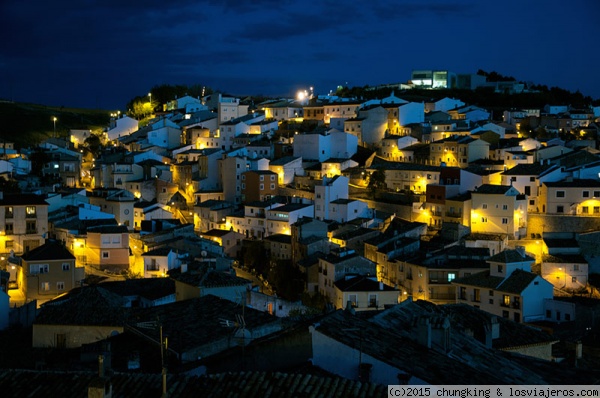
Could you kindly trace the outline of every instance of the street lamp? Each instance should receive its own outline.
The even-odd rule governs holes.
[[[56,135],[56,125],[57,117],[53,117],[54,134],[53,136],[55,139]]]
[[[149,100],[150,110],[150,114],[152,114],[152,103],[151,98],[152,94],[150,93],[148,93]]]

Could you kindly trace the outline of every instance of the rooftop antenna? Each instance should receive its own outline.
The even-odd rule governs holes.
[[[237,320],[233,321],[221,318],[220,323],[222,327],[231,328],[235,328],[234,336],[238,341],[242,348],[242,367],[245,368],[245,347],[251,339],[251,333],[246,329],[245,314],[246,301],[245,298],[244,293],[240,292],[236,293],[238,300],[236,301],[237,305],[242,305],[242,314],[236,314],[235,319]]]
[[[165,363],[165,350],[168,350],[168,341],[166,337],[163,340],[163,326],[158,315],[156,321],[152,321],[142,322],[136,323],[136,326],[143,329],[155,330],[158,329],[159,335],[160,349],[161,357],[162,379],[162,393],[161,398],[166,398],[168,397],[166,380],[167,370]]]

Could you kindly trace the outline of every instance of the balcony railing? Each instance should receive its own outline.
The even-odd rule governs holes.
[[[460,218],[462,217],[462,213],[451,212],[447,212],[445,213],[446,217],[455,218]]]
[[[437,279],[438,278],[434,279],[429,279],[429,283],[432,284],[449,284],[452,282],[450,282],[446,279],[441,278]]]
[[[456,297],[454,293],[437,293],[433,292],[429,294],[429,299],[432,300],[455,300]]]

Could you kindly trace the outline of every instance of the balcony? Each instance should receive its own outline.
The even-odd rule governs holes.
[[[454,293],[439,293],[433,292],[429,294],[429,300],[446,300],[444,301],[450,300],[452,301],[456,299],[456,297]]]
[[[430,279],[429,282],[429,284],[443,284],[448,285],[452,282],[450,282],[446,279]]]
[[[453,218],[462,218],[462,213],[450,212],[446,212],[445,215],[446,217]]]

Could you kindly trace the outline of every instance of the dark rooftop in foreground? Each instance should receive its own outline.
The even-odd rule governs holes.
[[[387,386],[350,380],[335,376],[317,376],[309,374],[270,372],[252,372],[221,373],[202,376],[190,376],[182,374],[167,374],[167,392],[170,397],[187,398],[207,397],[216,398],[268,398],[291,397],[341,397],[358,398],[387,397]],[[0,370],[0,389],[5,392],[9,392],[11,397],[47,397],[80,398],[88,396],[88,388],[92,382],[100,382],[100,386],[104,386],[103,380],[98,378],[97,373],[87,372],[66,372],[22,370]],[[151,374],[128,374],[120,373],[110,376],[113,397],[142,398],[160,397],[162,393],[161,379],[159,375]]]

